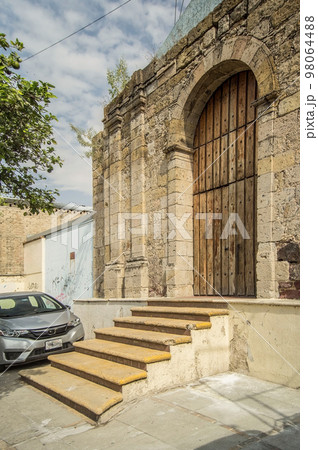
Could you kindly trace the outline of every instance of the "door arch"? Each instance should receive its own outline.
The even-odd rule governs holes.
[[[251,104],[257,97],[257,84],[253,71],[244,71],[230,77],[215,91],[202,112],[196,129],[194,141],[194,252],[194,295],[203,295],[255,296],[256,222],[256,159],[255,144],[256,140],[255,109]]]

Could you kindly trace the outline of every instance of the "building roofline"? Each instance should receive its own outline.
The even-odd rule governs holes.
[[[59,231],[61,231],[86,223],[92,222],[93,220],[94,212],[91,213],[75,219],[56,226],[44,231],[27,237],[26,242],[25,240],[24,244],[42,238],[44,238]]]
[[[93,206],[79,205],[73,202],[66,203],[62,203],[54,202],[53,204],[54,208],[67,211],[76,211],[93,212]],[[27,201],[12,197],[8,197],[4,196],[1,198],[3,199],[5,203],[13,203],[15,204],[20,203],[27,204]]]

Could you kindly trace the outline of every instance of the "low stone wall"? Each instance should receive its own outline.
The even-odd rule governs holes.
[[[113,318],[120,317],[130,316],[131,314],[130,308],[134,306],[146,306],[146,302],[145,299],[112,299],[108,300],[104,299],[96,299],[79,299],[74,301],[73,308],[74,313],[80,317],[84,327],[86,339],[95,338],[94,329],[109,327],[113,327]]]
[[[299,375],[300,367],[300,306],[299,301],[264,300],[260,301],[254,300],[238,300],[231,300],[229,308],[230,312],[230,370],[250,375],[265,380],[295,388],[299,387],[300,379]]]

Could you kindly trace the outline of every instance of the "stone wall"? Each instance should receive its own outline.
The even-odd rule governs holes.
[[[95,296],[108,298],[193,295],[193,196],[192,192],[193,172],[193,144],[194,134],[201,112],[216,88],[231,75],[244,70],[252,70],[258,83],[257,116],[257,252],[256,256],[257,298],[299,298],[299,35],[299,2],[295,0],[224,0],[201,22],[163,56],[155,59],[145,68],[134,73],[125,90],[104,110],[104,131],[97,137],[94,161],[94,208],[97,212],[94,257]]]

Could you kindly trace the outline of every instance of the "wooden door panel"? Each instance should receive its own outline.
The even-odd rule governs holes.
[[[207,233],[208,233],[206,237],[207,241],[206,252],[207,250],[207,284],[206,291],[207,295],[216,295],[213,289],[214,283],[214,272],[213,237],[213,229],[214,223],[212,215],[214,211],[213,198],[213,190],[209,190],[207,193],[206,206],[207,214]]]
[[[222,259],[222,295],[229,295],[229,272],[228,274],[229,268],[229,237],[227,236],[226,227],[228,222],[229,216],[229,186],[223,186],[222,189],[222,225],[221,229],[222,231],[221,237]]]
[[[200,240],[199,220],[197,219],[197,215],[200,210],[200,198],[199,194],[193,196],[194,214],[194,295],[200,295],[200,291],[199,280],[200,276],[199,273],[200,267],[199,269],[200,249],[200,243],[199,238]]]
[[[255,295],[256,212],[255,141],[256,143],[255,109],[252,105],[257,96],[257,84],[252,71],[238,73],[227,80],[216,90],[207,104],[200,118],[195,135],[194,144],[194,213],[207,213],[207,223],[203,220],[194,219],[194,295],[201,295]],[[211,232],[206,236],[206,231]]]
[[[199,227],[200,239],[199,262],[199,270],[200,276],[199,281],[200,295],[206,295],[206,285],[207,273],[206,269],[207,267],[206,244],[206,235],[205,230],[206,226],[206,222],[203,217],[201,217]],[[200,212],[203,216],[206,212],[206,193],[200,193]]]

